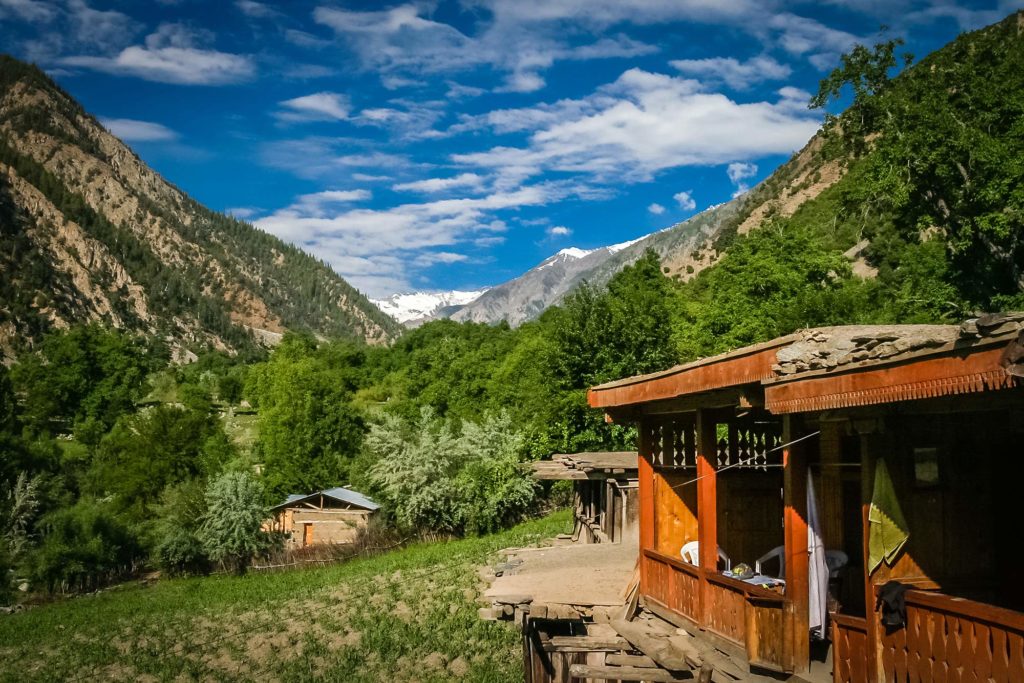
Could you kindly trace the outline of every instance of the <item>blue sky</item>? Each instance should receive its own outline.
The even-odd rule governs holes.
[[[821,116],[805,108],[810,92],[852,44],[876,40],[882,23],[907,40],[907,49],[920,57],[965,31],[995,22],[1024,3],[1020,0],[954,4],[939,0],[834,0],[784,3],[747,0],[484,0],[390,3],[185,0],[0,0],[0,46],[16,56],[36,62],[170,181],[213,209],[228,211],[313,253],[371,296],[414,290],[473,289],[513,278],[562,247],[590,248],[623,241],[667,227],[754,185],[804,144],[817,129]]]

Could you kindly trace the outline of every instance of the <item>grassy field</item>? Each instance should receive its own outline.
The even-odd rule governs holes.
[[[161,581],[145,588],[135,585],[33,609],[0,619],[0,681],[113,680],[439,681],[455,679],[504,682],[522,680],[519,635],[507,624],[480,621],[477,616],[478,566],[489,562],[498,549],[530,543],[571,529],[569,513],[560,512],[492,536],[441,543],[426,543],[329,567],[235,577],[222,576]]]

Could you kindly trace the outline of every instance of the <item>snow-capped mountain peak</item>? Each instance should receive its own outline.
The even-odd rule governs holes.
[[[441,310],[453,307],[460,307],[472,302],[487,290],[482,289],[477,291],[418,292],[393,294],[385,299],[371,299],[382,311],[403,324],[428,319]]]

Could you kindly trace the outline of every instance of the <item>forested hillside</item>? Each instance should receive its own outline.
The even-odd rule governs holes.
[[[814,106],[823,107],[834,94],[857,92],[857,102],[841,121],[834,119],[797,154],[749,192],[588,264],[580,264],[561,278],[545,270],[543,284],[533,283],[530,273],[495,288],[457,313],[456,319],[494,322],[503,319],[515,324],[562,300],[580,281],[603,287],[617,271],[654,249],[668,275],[684,284],[718,262],[738,237],[784,219],[809,231],[819,243],[843,252],[858,275],[882,278],[900,294],[891,315],[935,315],[955,318],[970,310],[1002,307],[1020,288],[1021,68],[1021,13],[1016,13],[994,27],[963,36],[890,81],[891,72],[904,64],[895,44],[859,49],[826,84]],[[927,273],[906,274],[919,256],[927,260],[932,274],[946,268],[963,269],[953,292],[945,290],[943,283],[920,281]],[[984,284],[970,282],[976,269]]]
[[[247,224],[206,209],[157,175],[37,68],[0,55],[0,228],[4,247],[0,252],[0,347],[6,349],[38,338],[43,331],[71,323],[92,321],[167,339],[175,348],[197,350],[208,346],[234,350],[276,340],[288,329],[308,330],[329,336],[385,343],[397,333],[398,326],[322,262]]]

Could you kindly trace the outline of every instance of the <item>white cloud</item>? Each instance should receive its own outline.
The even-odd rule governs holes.
[[[679,207],[685,211],[693,211],[696,207],[696,203],[692,196],[692,190],[690,191],[681,191],[673,195],[673,199],[678,203]]]
[[[751,163],[739,162],[729,163],[726,171],[730,180],[736,187],[732,196],[735,198],[749,191],[749,184],[743,181],[747,179],[755,176],[758,170],[758,165]]]
[[[130,76],[158,82],[186,85],[219,85],[242,82],[251,79],[255,73],[254,62],[247,56],[232,54],[197,46],[200,42],[207,42],[212,38],[208,32],[189,29],[179,24],[163,24],[153,33],[146,37],[145,45],[128,46],[112,57],[100,56],[74,56],[61,59],[62,64],[81,67],[121,76]]]
[[[409,191],[427,193],[434,193],[459,188],[480,188],[484,178],[474,173],[464,173],[457,176],[446,178],[432,178],[416,181],[397,184],[391,188],[396,191]]]
[[[517,180],[548,170],[588,174],[600,181],[611,182],[648,180],[659,170],[683,166],[712,165],[772,154],[786,154],[800,148],[818,128],[818,117],[793,99],[798,91],[784,88],[777,101],[737,102],[722,94],[704,91],[699,82],[632,68],[590,97],[511,112],[509,119],[535,124],[527,147],[498,146],[482,152],[452,155],[454,162],[488,169]]]
[[[548,228],[547,233],[551,238],[570,236],[573,232],[570,228],[563,226],[555,226]]]
[[[224,210],[225,214],[232,216],[240,220],[248,220],[261,213],[260,209],[253,207],[232,207]]]
[[[288,171],[300,177],[311,178],[329,177],[336,182],[340,174],[355,178],[355,173],[365,173],[369,170],[381,169],[391,173],[411,167],[412,163],[404,156],[392,153],[356,151],[360,142],[352,139],[314,136],[304,138],[280,140],[264,143],[260,146],[258,155],[261,162],[268,166]],[[382,174],[374,173],[376,177]]]
[[[361,173],[353,173],[351,177],[354,180],[362,182],[379,182],[391,180],[391,177],[386,175],[376,175]]]
[[[665,214],[666,208],[660,204],[656,203],[652,203],[646,208],[649,212],[655,215],[660,215]]]
[[[279,14],[276,10],[263,3],[257,2],[253,0],[236,0],[235,4],[239,11],[251,18],[267,18],[275,16]]]
[[[81,45],[101,48],[105,50],[117,49],[126,45],[142,30],[142,25],[124,13],[110,10],[104,11],[92,9],[82,0],[70,0],[67,5],[74,39]]]
[[[758,172],[758,165],[751,163],[735,162],[729,164],[727,168],[727,174],[731,182],[735,184],[746,178],[753,177]]]
[[[57,16],[57,10],[51,4],[37,0],[0,0],[0,18],[11,16],[26,22],[49,22]]]
[[[328,262],[342,275],[362,290],[378,296],[409,288],[411,275],[426,262],[453,262],[453,245],[479,243],[483,240],[491,241],[508,228],[495,214],[528,206],[538,206],[565,198],[573,190],[565,185],[548,183],[524,187],[512,192],[498,192],[472,199],[445,199],[423,203],[402,204],[388,209],[341,209],[329,207],[318,201],[300,197],[291,205],[257,221],[257,226],[305,249]]]
[[[715,58],[680,60],[672,60],[669,64],[684,74],[714,83],[721,82],[737,90],[743,90],[763,81],[785,79],[791,75],[793,69],[769,56],[761,55],[742,62],[734,58]]]
[[[120,118],[101,118],[100,122],[113,134],[122,140],[128,142],[149,142],[172,141],[176,140],[180,137],[177,132],[159,123],[139,120]]]
[[[346,120],[349,116],[351,107],[348,97],[342,94],[331,92],[318,92],[312,94],[298,97],[283,101],[278,104],[285,110],[274,113],[277,118],[288,121],[333,121]]]
[[[813,19],[788,13],[781,13],[768,18],[766,26],[776,33],[779,46],[792,55],[806,56],[817,69],[824,70],[838,65],[839,56],[848,51],[854,44],[865,42],[861,38],[848,32],[831,28]]]
[[[355,11],[331,7],[319,7],[314,10],[314,20],[334,30],[356,54],[366,67],[378,70],[385,82],[403,74],[424,74],[454,72],[488,65],[507,74],[504,85],[499,90],[510,92],[531,92],[542,88],[545,83],[542,73],[558,60],[582,60],[630,57],[650,53],[658,49],[624,36],[605,37],[595,42],[578,45],[569,44],[565,32],[554,26],[540,26],[531,21],[526,25],[517,14],[504,12],[505,6],[500,3],[489,8],[492,16],[468,36],[449,24],[426,18],[430,8],[415,4],[406,4],[384,10]]]

